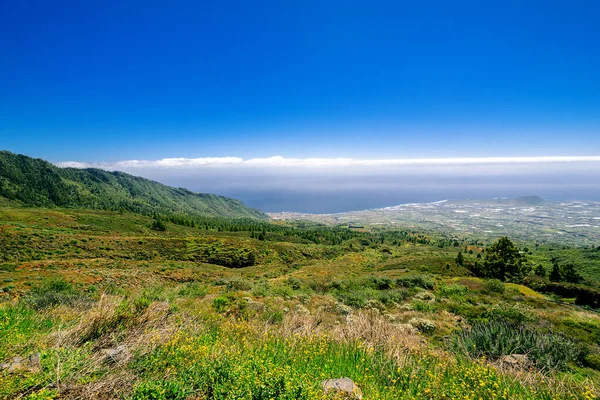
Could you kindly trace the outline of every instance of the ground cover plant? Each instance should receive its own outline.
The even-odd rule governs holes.
[[[468,267],[485,260],[490,244],[465,237],[450,238],[434,232],[387,231],[376,227],[356,230],[307,224],[208,219],[202,224],[179,218],[159,217],[165,230],[153,229],[157,216],[123,212],[0,207],[0,323],[0,398],[245,399],[300,399],[327,398],[320,384],[325,379],[351,377],[367,399],[552,398],[597,399],[600,379],[600,317],[591,306],[582,307],[571,292],[556,293],[537,285],[572,285],[592,291],[594,275],[579,283],[555,282],[535,273],[535,265],[576,262],[581,249],[547,250],[511,241],[519,249],[526,275],[478,276]]]

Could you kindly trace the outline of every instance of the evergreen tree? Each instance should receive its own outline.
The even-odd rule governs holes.
[[[540,277],[545,278],[547,274],[547,272],[543,265],[541,264],[540,264],[536,267],[535,271],[535,275],[539,276]]]
[[[464,264],[464,258],[461,252],[459,251],[455,260],[456,264],[460,266],[463,266]]]
[[[482,268],[482,273],[484,277],[498,279],[502,281],[508,281],[519,282],[529,271],[527,266],[525,257],[508,237],[503,237],[487,248],[485,257]]]
[[[562,280],[562,278],[560,268],[557,259],[553,258],[552,260],[553,264],[553,266],[549,276],[550,281],[554,282],[558,282]]]
[[[580,283],[583,279],[583,278],[576,270],[575,264],[569,263],[562,267],[561,273],[562,277],[563,280],[570,283]]]

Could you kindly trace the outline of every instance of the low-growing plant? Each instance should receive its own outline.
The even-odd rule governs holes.
[[[395,282],[398,287],[411,288],[417,287],[420,288],[431,290],[434,288],[434,283],[432,279],[428,277],[420,275],[414,276],[409,276],[397,278]]]
[[[79,302],[83,303],[88,301],[90,299],[83,293],[77,291],[71,283],[61,278],[56,278],[45,281],[40,285],[32,288],[29,294],[24,301],[29,305],[35,309],[41,309],[58,305],[60,304],[67,305],[73,304]]]
[[[246,279],[239,277],[235,277],[230,279],[229,279],[226,286],[230,290],[242,291],[246,291],[251,289],[253,285],[252,282]]]
[[[503,356],[515,354],[526,354],[538,369],[545,371],[556,369],[564,370],[570,362],[581,361],[583,355],[580,349],[571,341],[559,334],[540,332],[532,328],[503,321],[476,322],[470,329],[463,330],[457,335],[455,343],[458,349],[476,358],[484,357],[495,360]]]
[[[410,304],[412,310],[425,313],[432,313],[436,311],[437,309],[434,303],[428,302],[429,301],[417,300],[413,300]]]
[[[179,289],[179,296],[188,297],[203,298],[207,293],[207,288],[199,282],[189,282]]]
[[[229,298],[221,296],[214,298],[212,304],[214,309],[218,312],[220,313],[224,312],[231,302]]]
[[[489,279],[485,281],[484,287],[486,292],[491,293],[496,293],[503,294],[505,290],[505,283],[497,279]]]
[[[468,291],[468,289],[466,286],[458,284],[449,284],[451,285],[441,284],[438,290],[441,297],[456,299],[464,298],[464,297]]]

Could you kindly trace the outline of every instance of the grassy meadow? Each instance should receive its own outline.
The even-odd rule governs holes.
[[[153,229],[153,218],[125,212],[21,208],[5,205],[0,210],[0,361],[6,365],[0,372],[0,398],[47,399],[320,399],[337,397],[323,392],[322,383],[325,379],[349,377],[360,387],[365,399],[593,399],[600,397],[600,315],[595,309],[575,305],[573,299],[536,291],[525,285],[475,277],[468,268],[455,262],[460,250],[467,262],[475,262],[488,244],[476,238],[439,236],[432,232],[387,232],[374,227],[351,231],[302,223],[211,223],[195,224],[164,222],[166,231]],[[577,264],[586,286],[593,287],[600,281],[600,253],[592,248],[536,246],[534,237],[530,243],[517,243],[533,268],[540,264],[550,271],[553,259]],[[40,355],[39,363],[28,360],[31,355]]]

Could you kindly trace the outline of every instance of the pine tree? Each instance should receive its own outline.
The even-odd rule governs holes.
[[[461,252],[459,251],[458,253],[455,261],[457,265],[462,266],[464,265],[464,258]]]
[[[539,276],[540,277],[545,278],[547,274],[547,272],[542,264],[540,264],[536,267],[535,271],[535,275]]]
[[[560,268],[558,263],[556,259],[553,259],[552,262],[553,262],[553,266],[549,276],[550,281],[554,282],[558,282],[562,280],[562,278]]]

